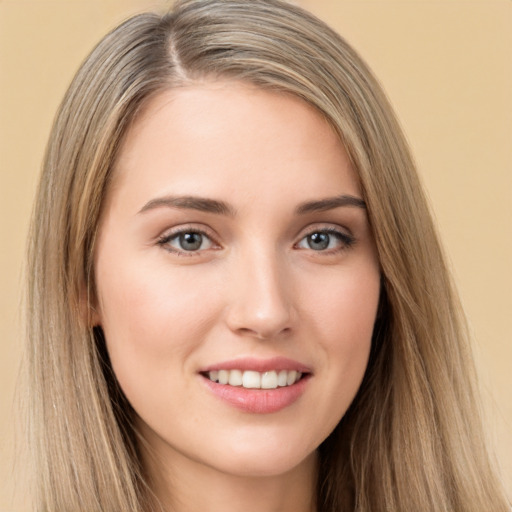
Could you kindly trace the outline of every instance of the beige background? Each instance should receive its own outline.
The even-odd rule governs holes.
[[[495,443],[507,487],[512,491],[512,404],[510,399],[512,350],[509,322],[512,310],[512,80],[512,0],[353,0],[304,0],[300,2],[338,29],[365,57],[383,83],[406,130],[434,208],[473,330],[486,404],[490,413],[490,434]],[[55,109],[80,61],[104,32],[129,15],[149,7],[166,5],[162,0],[0,0],[0,385],[0,512],[25,510],[21,501],[13,502],[12,466],[13,422],[11,407],[20,352],[19,304],[22,260],[29,212],[43,150]]]

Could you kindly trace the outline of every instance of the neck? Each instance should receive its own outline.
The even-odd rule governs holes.
[[[189,459],[181,454],[176,454],[172,461],[164,460],[159,456],[145,454],[144,459],[152,489],[164,512],[202,512],[206,511],[243,512],[316,512],[316,492],[317,454],[313,453],[296,467],[283,474],[267,476],[262,476],[230,474]]]

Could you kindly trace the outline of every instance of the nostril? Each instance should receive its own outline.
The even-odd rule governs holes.
[[[253,337],[257,339],[263,340],[267,340],[281,338],[288,336],[292,331],[290,327],[286,327],[282,329],[262,328],[262,329],[242,327],[236,330],[240,335]]]

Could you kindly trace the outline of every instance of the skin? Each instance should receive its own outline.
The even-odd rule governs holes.
[[[299,213],[296,209],[304,203],[345,195],[361,199],[360,185],[342,144],[324,119],[302,100],[237,82],[207,81],[164,92],[152,99],[128,132],[116,163],[115,176],[103,212],[95,258],[95,274],[98,292],[94,321],[104,329],[111,361],[121,387],[137,413],[136,425],[144,439],[142,450],[154,491],[168,511],[312,511],[315,506],[316,449],[340,420],[356,394],[367,364],[380,289],[379,264],[365,209],[354,204]],[[299,400],[272,414],[257,414],[239,410],[215,396],[205,384],[201,369],[218,362],[245,357],[264,359],[283,356],[307,365],[311,373]],[[168,196],[195,196],[225,202],[231,212],[216,213],[164,204]],[[204,231],[200,249],[184,251],[175,230]],[[311,233],[322,233],[329,247],[311,246]],[[326,228],[341,234],[325,233]]]

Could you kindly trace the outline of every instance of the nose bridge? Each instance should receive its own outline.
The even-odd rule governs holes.
[[[274,337],[291,329],[293,306],[291,300],[292,295],[285,263],[276,249],[271,247],[265,248],[258,247],[240,254],[236,263],[236,269],[233,276],[234,290],[228,316],[228,322],[231,329],[240,333],[249,334],[262,339]]]

